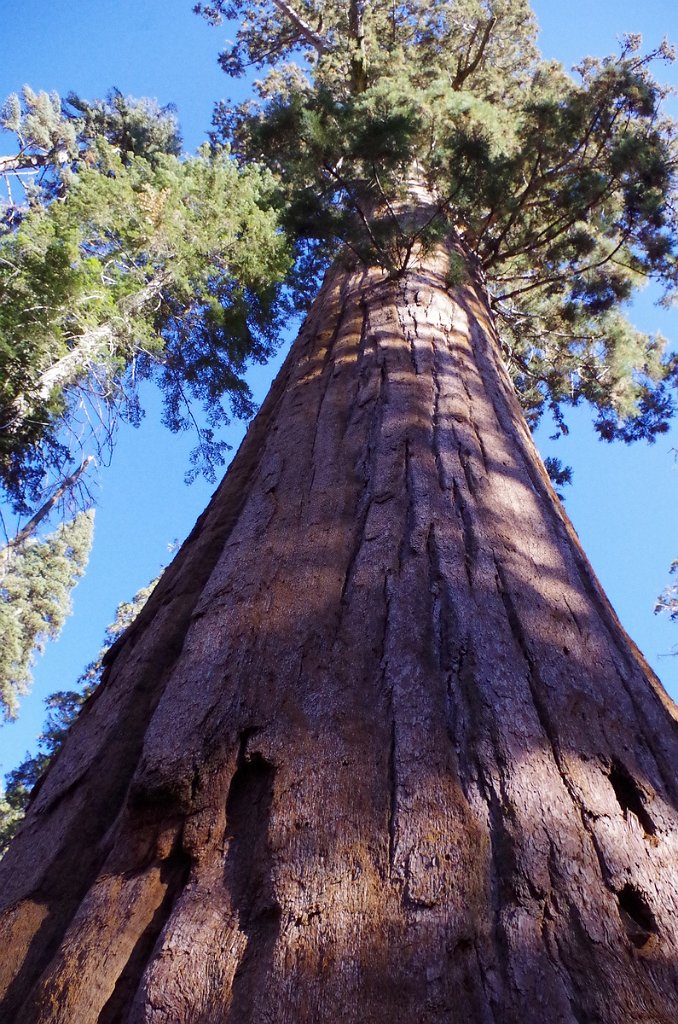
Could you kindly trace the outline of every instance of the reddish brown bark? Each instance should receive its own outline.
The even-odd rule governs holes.
[[[678,738],[674,708],[613,615],[546,477],[503,367],[481,290],[473,283],[446,289],[447,258],[440,252],[391,282],[378,271],[333,270],[222,486],[136,623],[112,651],[106,681],[87,706],[35,799],[24,827],[1,865],[4,1019],[20,1022],[167,1024],[228,1022],[494,1024],[670,1022],[678,1004],[676,912],[678,908]]]

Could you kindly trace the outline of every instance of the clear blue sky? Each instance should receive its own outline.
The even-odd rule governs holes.
[[[203,141],[215,99],[236,95],[235,87],[218,68],[215,59],[228,28],[213,29],[191,13],[192,0],[37,0],[18,8],[14,2],[0,0],[3,28],[3,63],[0,67],[0,98],[28,83],[37,89],[75,91],[88,98],[102,96],[112,85],[133,96],[146,95],[177,104],[187,151]],[[148,389],[148,416],[140,430],[123,429],[111,467],[101,472],[94,549],[88,573],[74,593],[75,612],[58,643],[52,644],[38,666],[33,694],[24,699],[18,723],[0,727],[0,771],[10,770],[34,744],[44,717],[42,701],[52,691],[71,687],[85,664],[94,657],[117,604],[149,581],[168,560],[167,544],[186,536],[214,489],[201,481],[187,488],[182,481],[192,440],[159,429],[158,402]],[[567,489],[567,508],[588,554],[621,619],[674,697],[678,699],[678,658],[668,654],[678,642],[678,627],[651,614],[655,598],[667,581],[668,567],[678,553],[678,466],[671,449],[678,449],[678,429],[652,447],[605,445],[594,439],[586,412],[571,417],[572,433],[555,445],[540,437],[545,451],[575,467],[574,485]],[[666,35],[678,42],[678,5],[669,0],[568,0],[567,4],[538,0],[533,5],[540,22],[542,51],[570,66],[586,54],[603,55],[614,51],[623,31],[640,31],[649,48]],[[658,310],[646,297],[637,305],[633,316],[640,328],[663,331],[678,348],[678,311]],[[267,367],[252,374],[252,385],[261,400],[282,354]],[[226,439],[236,447],[244,429],[235,423]],[[678,87],[678,71],[675,65],[664,76]]]

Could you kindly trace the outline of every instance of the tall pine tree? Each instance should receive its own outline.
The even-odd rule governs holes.
[[[215,427],[228,421],[228,414],[252,415],[251,396],[243,375],[247,360],[260,361],[270,355],[275,336],[277,287],[289,260],[272,204],[270,176],[253,167],[239,171],[226,152],[218,147],[186,159],[180,158],[180,138],[173,113],[147,100],[131,100],[114,91],[107,101],[88,103],[72,95],[65,104],[56,96],[24,89],[23,101],[12,95],[5,105],[3,125],[16,135],[18,154],[0,160],[0,173],[40,171],[5,207],[0,247],[0,482],[9,501],[23,514],[71,475],[73,461],[109,450],[120,418],[139,422],[138,381],[154,377],[165,395],[165,423],[175,431],[197,423],[190,402],[203,403],[207,422],[197,428],[195,467],[211,475],[224,461],[224,444],[215,439]]]
[[[104,680],[73,727],[2,864],[5,1014],[18,1022],[334,1021],[565,1024],[670,1021],[676,1006],[678,787],[676,709],[621,628],[549,483],[525,422],[585,399],[594,404],[602,437],[651,437],[666,426],[674,366],[658,340],[632,330],[621,309],[636,281],[652,275],[670,291],[676,283],[675,130],[660,114],[662,94],[634,37],[617,58],[585,62],[576,81],[538,58],[532,14],[524,0],[215,2],[203,13],[240,19],[222,63],[232,75],[267,63],[258,104],[219,110],[216,130],[243,162],[263,159],[278,176],[287,225],[306,270],[335,257],[298,339],[216,496],[135,623],[109,652]]]

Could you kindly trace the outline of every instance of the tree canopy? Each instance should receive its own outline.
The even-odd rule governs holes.
[[[156,378],[165,396],[165,422],[174,431],[196,423],[190,403],[197,399],[207,410],[207,426],[199,426],[194,469],[210,472],[223,461],[224,443],[214,438],[214,426],[228,420],[228,413],[251,415],[251,396],[242,374],[247,360],[267,358],[275,340],[278,285],[287,266],[287,250],[271,200],[272,177],[254,166],[239,170],[223,148],[203,149],[195,158],[179,158],[180,138],[173,113],[146,100],[134,101],[113,93],[107,101],[86,102],[72,96],[63,104],[57,96],[25,89],[22,102],[14,95],[5,103],[4,126],[16,134],[18,154],[0,164],[5,173],[41,169],[37,179],[27,183],[21,200],[8,195],[0,244],[0,415],[3,426],[0,444],[0,479],[15,510],[25,513],[92,451],[100,456],[111,444],[118,419],[139,420],[138,380]]]
[[[287,228],[309,249],[324,256],[340,243],[398,273],[415,243],[432,242],[451,229],[486,282],[508,365],[532,426],[548,407],[562,430],[565,408],[586,399],[595,408],[597,432],[605,439],[652,439],[667,429],[678,362],[666,353],[665,339],[635,330],[624,309],[635,289],[651,278],[659,283],[668,302],[676,287],[676,128],[661,111],[666,92],[652,75],[653,64],[675,58],[667,41],[644,55],[639,36],[627,36],[618,56],[582,62],[574,79],[557,64],[539,59],[535,20],[526,0],[456,0],[448,2],[239,2],[218,2],[195,7],[212,22],[237,19],[234,42],[220,57],[223,70],[236,77],[252,67],[267,71],[257,87],[258,99],[237,106],[217,105],[213,139],[230,144],[244,167],[253,159],[272,168],[287,200]],[[429,216],[413,228],[397,210],[413,176],[430,191]]]
[[[218,0],[194,8],[211,22],[234,21],[233,41],[219,59],[225,71],[236,78],[253,68],[265,73],[255,85],[256,98],[238,106],[216,105],[211,149],[190,160],[179,159],[181,141],[172,109],[117,93],[93,102],[25,90],[4,105],[4,126],[16,134],[18,153],[0,161],[0,171],[39,172],[22,203],[8,199],[0,265],[3,442],[0,471],[7,495],[22,512],[43,498],[47,469],[58,482],[94,435],[106,448],[118,417],[138,419],[137,380],[156,375],[165,393],[165,420],[172,430],[197,425],[196,466],[212,474],[224,455],[213,429],[228,417],[220,398],[227,395],[236,414],[252,412],[242,373],[245,357],[266,358],[278,328],[275,300],[288,253],[275,211],[280,210],[298,261],[292,281],[302,295],[341,246],[398,273],[415,244],[430,243],[451,230],[487,284],[508,365],[532,426],[548,408],[562,430],[566,407],[590,401],[601,438],[652,439],[667,428],[678,361],[666,353],[666,339],[635,330],[624,309],[634,290],[653,278],[669,300],[676,287],[675,124],[661,112],[665,93],[651,69],[675,55],[667,42],[644,54],[639,36],[627,36],[618,55],[581,63],[574,78],[538,55],[534,14],[526,0],[442,0],[438,2]],[[413,176],[429,190],[429,214],[413,228],[398,210]],[[208,410],[207,425],[198,427],[189,405],[196,397]]]

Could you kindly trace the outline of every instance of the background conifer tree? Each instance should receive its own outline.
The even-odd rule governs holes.
[[[155,376],[165,396],[165,421],[172,431],[197,426],[194,471],[210,474],[224,461],[224,443],[215,439],[214,427],[228,421],[228,414],[252,415],[252,402],[243,374],[247,361],[267,358],[275,338],[277,286],[287,265],[286,247],[271,202],[271,178],[253,167],[240,172],[221,148],[180,159],[180,138],[174,113],[147,100],[131,100],[114,91],[106,101],[86,102],[73,95],[66,100],[26,88],[22,98],[11,96],[4,107],[3,125],[16,135],[18,154],[0,160],[0,172],[19,174],[37,168],[41,172],[7,200],[0,243],[0,482],[16,510],[25,514],[72,474],[72,463],[95,453],[100,457],[112,446],[118,420],[139,421],[137,383]],[[199,428],[190,403],[197,400],[207,409],[207,423]]]
[[[93,512],[82,512],[69,522],[60,525],[51,533],[41,539],[30,537],[16,547],[4,550],[0,570],[0,633],[3,639],[0,657],[0,702],[5,718],[15,718],[18,708],[18,697],[28,690],[31,680],[31,668],[35,655],[41,653],[48,638],[57,638],[70,611],[70,590],[85,571],[92,542],[93,528]]]

